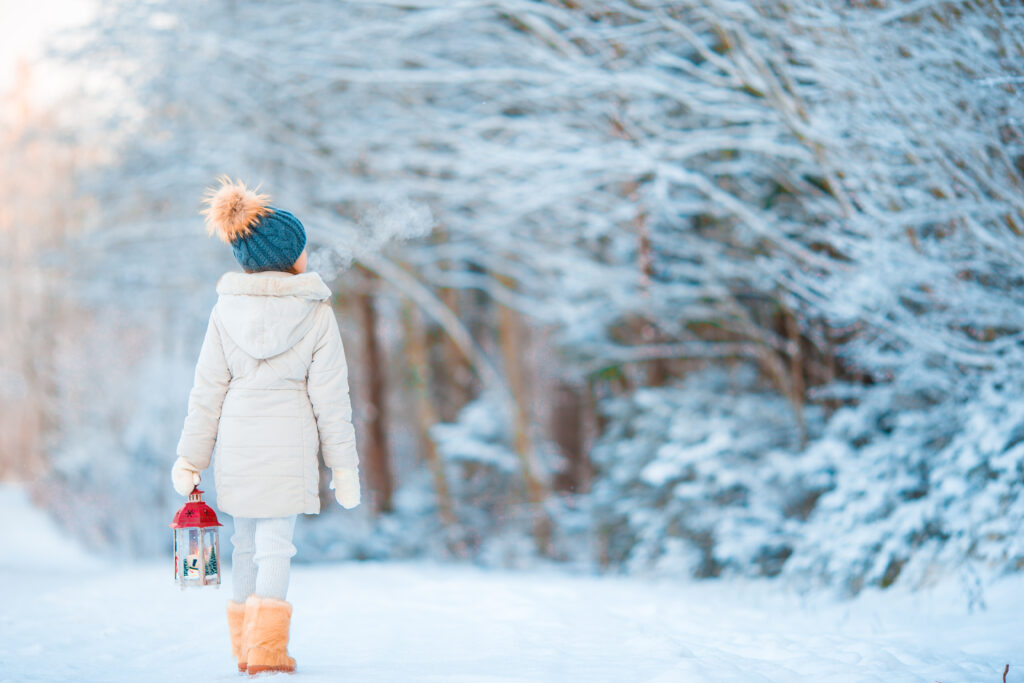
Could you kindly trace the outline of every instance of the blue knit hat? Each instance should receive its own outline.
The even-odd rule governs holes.
[[[216,233],[224,241],[231,244],[235,258],[243,268],[249,271],[289,270],[300,257],[306,244],[306,234],[302,224],[292,213],[268,205],[269,196],[251,191],[239,181],[234,182],[222,175],[219,188],[211,188],[208,192],[205,201],[208,207],[203,211],[210,234]]]

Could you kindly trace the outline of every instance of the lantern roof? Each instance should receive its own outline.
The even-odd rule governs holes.
[[[177,511],[170,526],[175,529],[195,527],[203,528],[207,527],[222,526],[219,522],[216,513],[212,508],[202,501],[201,495],[203,492],[196,487],[189,496],[189,501]]]

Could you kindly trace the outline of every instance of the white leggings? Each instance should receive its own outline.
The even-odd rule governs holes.
[[[273,518],[249,518],[233,517],[234,533],[230,539],[233,545],[232,560],[233,597],[236,602],[244,602],[249,595],[255,594],[259,596],[285,600],[289,581],[290,559],[297,552],[292,540],[297,515],[287,517]]]

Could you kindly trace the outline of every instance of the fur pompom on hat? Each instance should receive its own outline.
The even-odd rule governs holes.
[[[269,206],[269,196],[248,188],[240,181],[232,181],[228,176],[222,176],[218,178],[219,187],[209,188],[204,198],[206,206],[202,213],[205,217],[209,234],[215,234],[222,240],[231,245],[236,259],[242,267],[251,272],[273,270],[288,271],[298,259],[306,245],[306,234],[302,223],[289,212]]]
[[[230,244],[249,235],[253,226],[261,217],[270,213],[268,206],[269,196],[249,189],[240,181],[232,181],[227,175],[218,177],[219,187],[208,188],[204,197],[205,209],[201,212],[206,218],[207,231],[211,236],[215,234],[223,241]]]

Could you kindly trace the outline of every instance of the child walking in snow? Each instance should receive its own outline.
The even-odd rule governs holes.
[[[333,472],[332,487],[340,504],[348,510],[360,504],[358,462],[347,379],[347,366],[337,322],[328,301],[331,292],[316,273],[305,271],[307,261],[305,228],[293,214],[267,205],[268,198],[222,176],[219,187],[207,194],[205,214],[208,229],[230,245],[244,272],[227,272],[217,283],[218,296],[200,352],[172,476],[175,491],[186,496],[199,481],[199,473],[208,466],[216,444],[214,468],[218,508],[233,517],[233,598],[226,607],[232,650],[241,672],[294,671],[296,661],[286,653],[292,605],[285,601],[291,558],[296,552],[292,539],[297,513],[319,513],[317,449]]]

